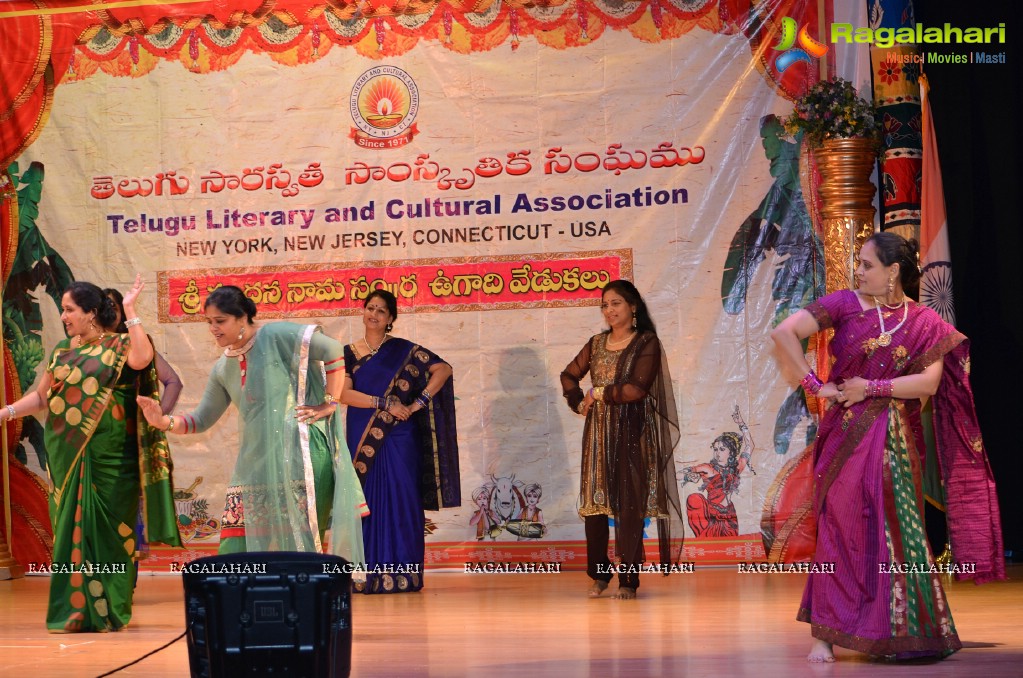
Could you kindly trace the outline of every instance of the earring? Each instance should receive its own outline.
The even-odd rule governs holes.
[[[893,277],[889,279],[888,286],[888,290],[889,294],[893,293],[894,291],[894,279]]]
[[[92,332],[96,332],[95,318],[91,318],[93,319],[90,319],[90,329]]]
[[[637,314],[633,313],[632,320],[632,327],[635,329],[637,326],[637,322],[636,315]]]
[[[392,323],[388,323],[385,328],[385,332],[391,332],[393,328],[393,324]]]
[[[238,339],[239,341],[243,339],[244,335],[244,326],[240,331],[238,337]]]

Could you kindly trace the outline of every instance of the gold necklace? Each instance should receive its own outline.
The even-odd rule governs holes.
[[[900,302],[893,305],[887,303],[887,300],[881,302],[885,307],[891,310],[896,310],[900,308],[905,302],[906,297],[904,295],[903,298]],[[877,305],[877,297],[872,297]]]
[[[72,348],[79,348],[88,344],[91,344],[95,342],[101,342],[109,335],[104,332],[99,334],[94,339],[84,340],[82,339],[81,335],[76,335],[72,338],[71,343]]]
[[[605,342],[605,347],[609,350],[617,350],[618,347],[623,347],[629,343],[637,333],[633,331],[624,339],[612,342],[609,333]]]
[[[364,338],[365,343],[370,350],[370,355],[372,356],[376,355],[379,350],[385,342],[389,339],[389,334],[385,333],[379,344],[374,348],[369,342],[368,338]]]
[[[884,319],[881,310],[881,306],[876,297],[872,297],[875,303],[875,308],[878,316],[880,327],[880,334],[877,340],[877,345],[883,347],[889,346],[891,342],[892,336],[906,321],[908,317],[908,304],[905,296],[902,301],[903,313],[902,320],[894,327],[889,330],[885,330]],[[886,307],[896,310],[899,306],[893,307],[889,307],[885,304]]]

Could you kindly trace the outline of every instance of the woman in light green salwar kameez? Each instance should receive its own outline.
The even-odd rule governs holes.
[[[258,309],[237,286],[223,286],[211,293],[203,306],[212,336],[225,351],[213,369],[199,406],[188,414],[165,416],[154,401],[139,399],[146,418],[155,426],[179,434],[202,432],[212,426],[233,402],[239,412],[239,452],[227,493],[219,553],[266,551],[329,551],[354,563],[364,562],[360,516],[366,512],[365,499],[349,455],[335,404],[344,386],[343,346],[312,326],[277,321],[257,327],[253,321]],[[329,544],[325,549],[324,540],[329,527]]]

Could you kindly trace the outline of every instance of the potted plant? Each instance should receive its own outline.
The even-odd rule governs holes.
[[[873,105],[859,96],[852,83],[839,77],[818,82],[794,102],[794,110],[784,121],[786,132],[794,137],[800,134],[821,178],[817,193],[820,211],[819,229],[824,238],[826,255],[826,292],[852,287],[856,255],[863,242],[873,231],[875,185],[870,181],[879,148],[880,128]]]
[[[876,118],[874,105],[859,96],[851,82],[838,77],[818,82],[794,102],[794,110],[784,121],[786,132],[795,137],[801,131],[805,141],[813,148],[822,146],[826,141],[834,139],[868,139],[876,144],[880,134],[880,126]]]

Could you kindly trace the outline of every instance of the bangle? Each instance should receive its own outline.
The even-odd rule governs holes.
[[[9,404],[5,407],[9,413],[9,419],[13,419],[17,418],[17,414],[15,409],[13,405]]]
[[[812,368],[802,379],[801,384],[811,395],[816,395],[822,389],[823,384]]]
[[[164,432],[173,432],[175,425],[175,419],[173,415],[169,415],[169,424],[167,428],[163,429]]]
[[[324,398],[324,404],[330,405],[332,406],[336,405],[336,399],[333,395],[329,393],[325,393]]]
[[[887,380],[881,379],[883,380],[873,380],[869,382],[865,388],[865,397],[891,397],[893,393],[893,381],[889,379]]]
[[[400,404],[400,400],[395,396],[391,395],[386,397],[370,396],[372,406],[377,409],[386,411],[391,407],[397,404]]]
[[[583,414],[585,410],[585,401],[580,401],[580,403],[576,406],[575,411],[580,414]]]
[[[130,328],[134,326],[142,324],[142,320],[138,317],[132,317],[134,318],[127,319],[124,323],[126,328]]]
[[[590,394],[592,398],[596,401],[602,401],[603,397],[604,387],[595,387],[590,389]]]

